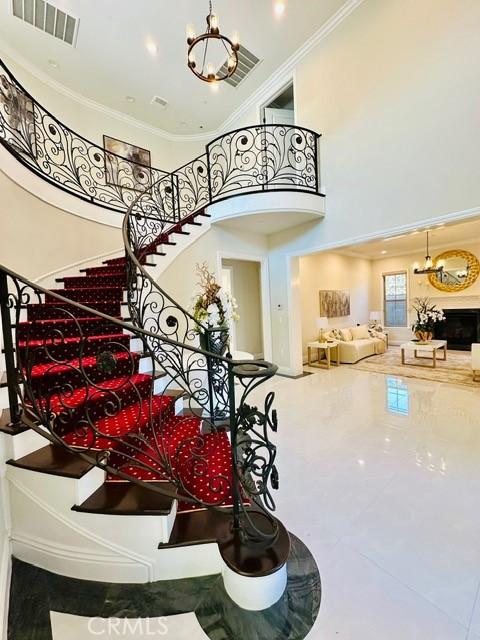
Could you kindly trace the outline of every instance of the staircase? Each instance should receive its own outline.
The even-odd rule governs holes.
[[[88,517],[97,540],[105,542],[104,518],[108,518],[110,538],[131,558],[157,566],[145,576],[134,574],[138,581],[222,571],[229,596],[249,608],[266,608],[278,600],[285,588],[290,536],[274,515],[273,491],[277,489],[276,449],[268,437],[278,428],[273,393],[268,393],[261,408],[250,403],[250,393],[276,373],[276,367],[265,361],[233,361],[228,352],[227,329],[202,325],[156,284],[148,270],[189,227],[200,225],[208,204],[247,193],[286,190],[319,194],[317,151],[318,134],[306,129],[280,125],[248,127],[220,137],[207,146],[206,153],[171,174],[152,169],[150,186],[136,197],[132,195],[132,167],[128,160],[111,155],[75,134],[48,113],[48,129],[42,130],[44,109],[32,99],[36,130],[25,113],[24,127],[14,127],[8,116],[9,100],[15,100],[23,89],[2,63],[4,95],[0,108],[0,142],[21,162],[43,178],[87,201],[124,213],[123,233],[125,255],[59,279],[59,288],[47,290],[0,266],[0,299],[4,353],[7,377],[0,385],[7,388],[9,409],[2,414],[0,428],[9,439],[11,484],[40,503],[73,529]],[[59,166],[47,143],[52,135],[77,163]],[[195,554],[196,545],[214,545],[217,553],[198,564]],[[136,517],[156,516],[160,525],[141,525],[141,536],[137,532]],[[155,535],[163,560],[153,551]],[[118,183],[112,185],[112,166]],[[117,528],[111,518],[123,523]],[[162,573],[162,563],[170,569]]]

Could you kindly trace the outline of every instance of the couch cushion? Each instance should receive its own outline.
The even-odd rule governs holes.
[[[370,337],[367,325],[361,325],[359,326],[355,326],[350,329],[352,336],[354,340],[361,339],[369,339]]]

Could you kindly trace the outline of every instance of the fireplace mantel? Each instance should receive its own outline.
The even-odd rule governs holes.
[[[480,295],[452,295],[450,296],[429,296],[429,300],[439,308],[444,309],[480,309]]]

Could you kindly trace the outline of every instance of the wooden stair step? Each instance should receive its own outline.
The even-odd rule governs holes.
[[[29,429],[30,427],[20,422],[19,424],[11,425],[10,409],[3,409],[0,415],[0,432],[4,433],[8,435],[14,436],[18,434],[23,433]]]
[[[155,491],[153,487],[173,489],[171,484],[164,482],[151,482],[152,489],[125,481],[111,481],[105,483],[80,505],[76,505],[71,509],[78,512],[117,515],[148,515],[157,516],[170,514],[173,503],[172,499]]]
[[[82,477],[93,468],[93,465],[87,462],[80,457],[61,446],[53,445],[47,445],[17,460],[8,460],[7,464],[15,467],[52,475],[56,475],[64,477],[78,479]]]

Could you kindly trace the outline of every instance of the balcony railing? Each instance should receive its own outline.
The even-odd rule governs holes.
[[[71,194],[102,207],[123,213],[127,212],[139,194],[151,191],[158,205],[160,195],[166,221],[175,222],[210,204],[235,195],[280,190],[303,192],[321,195],[320,188],[318,158],[319,133],[301,127],[286,125],[257,125],[243,128],[218,137],[207,145],[205,153],[171,173],[141,164],[106,150],[72,130],[36,101],[0,60],[0,143],[23,164],[43,179]]]

